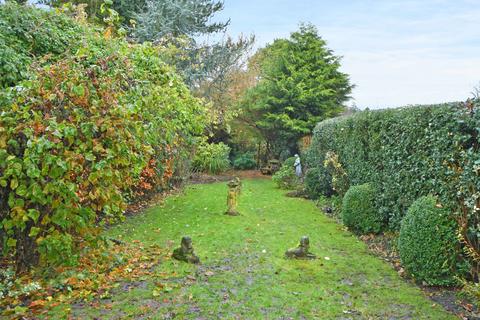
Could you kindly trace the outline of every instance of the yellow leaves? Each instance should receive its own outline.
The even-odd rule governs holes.
[[[114,31],[112,27],[107,27],[103,33],[103,37],[106,39],[111,39],[114,33]]]
[[[75,301],[82,300],[89,301],[93,298],[109,298],[111,289],[117,287],[121,283],[143,279],[151,275],[152,268],[159,263],[168,254],[157,246],[145,247],[137,245],[119,245],[110,247],[102,247],[95,249],[89,249],[81,256],[77,267],[59,267],[55,270],[58,277],[47,281],[40,278],[42,289],[38,289],[27,301],[31,301],[23,311],[26,315],[39,313],[54,307],[61,303],[69,304]],[[17,299],[9,298],[0,301],[0,308],[5,307],[12,311],[17,307],[24,304],[23,298]],[[173,290],[173,287],[159,283],[156,288],[156,295]],[[35,280],[29,277],[21,279],[27,284]],[[16,241],[12,239],[7,241],[7,245],[16,246]],[[164,273],[162,276],[167,278],[173,275]],[[41,242],[43,238],[39,238],[36,242]],[[57,286],[60,280],[61,286]],[[65,274],[69,276],[64,278]]]
[[[0,126],[0,149],[5,149],[7,146],[7,138],[6,129],[4,127]]]
[[[17,179],[16,178],[12,178],[10,182],[10,187],[13,191],[14,190],[18,187],[19,183]]]
[[[28,307],[30,309],[36,309],[43,308],[46,304],[47,302],[44,300],[35,300],[30,303]]]

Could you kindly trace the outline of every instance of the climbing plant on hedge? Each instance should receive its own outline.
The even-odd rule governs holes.
[[[198,135],[203,131],[206,117],[203,106],[196,100],[173,70],[162,62],[156,49],[150,45],[131,45],[122,40],[106,40],[91,30],[83,39],[85,45],[73,55],[68,55],[60,61],[35,69],[33,80],[22,82],[18,88],[3,90],[0,100],[0,220],[6,236],[3,242],[4,254],[15,254],[17,270],[23,270],[39,261],[46,264],[68,261],[75,249],[76,240],[88,241],[95,237],[95,222],[109,221],[121,218],[128,200],[135,196],[134,190],[153,183],[158,187],[166,187],[175,170],[175,165],[188,151]]]
[[[430,285],[453,285],[457,283],[455,276],[461,275],[465,272],[466,266],[464,262],[459,262],[460,247],[457,236],[457,224],[448,211],[437,206],[437,198],[430,196],[420,198],[412,204],[402,222],[398,242],[398,247],[401,261],[407,272],[413,276],[417,281],[424,281]]]

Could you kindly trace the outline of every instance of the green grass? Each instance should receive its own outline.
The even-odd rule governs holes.
[[[173,249],[178,245],[182,235],[190,235],[197,253],[203,262],[197,267],[165,258],[155,271],[159,277],[120,286],[110,300],[100,301],[100,307],[72,306],[72,316],[84,319],[123,319],[127,318],[160,319],[289,319],[456,319],[426,298],[420,289],[400,278],[392,267],[370,254],[365,245],[341,226],[322,214],[311,201],[288,198],[275,188],[270,180],[249,180],[244,182],[239,209],[242,215],[237,217],[226,216],[226,187],[225,183],[189,186],[183,194],[169,197],[162,205],[130,219],[108,231],[108,235],[128,241],[138,240],[146,244],[156,244]],[[296,246],[302,235],[310,236],[311,249],[320,259],[310,261],[284,260],[284,250]],[[176,272],[176,276],[168,278],[159,275]]]

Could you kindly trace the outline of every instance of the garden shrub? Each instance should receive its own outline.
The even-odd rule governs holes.
[[[457,234],[457,224],[446,209],[437,206],[437,199],[432,196],[424,196],[415,201],[410,207],[402,222],[398,242],[398,248],[401,261],[406,271],[418,281],[423,281],[430,285],[453,285],[457,283],[455,277],[465,271],[465,264],[458,260],[460,249]]]
[[[327,172],[332,178],[332,189],[342,197],[344,196],[347,191],[349,187],[349,183],[348,176],[340,161],[339,160],[338,155],[333,152],[327,152],[325,157],[324,166]]]
[[[247,152],[236,156],[233,162],[233,167],[238,170],[244,170],[255,169],[257,164],[253,154],[251,152]]]
[[[66,54],[61,60],[32,69],[32,80],[21,81],[16,88],[7,88],[0,92],[0,201],[0,219],[4,236],[3,251],[4,256],[15,254],[17,270],[23,270],[39,261],[49,265],[62,262],[75,263],[69,259],[78,240],[89,241],[94,239],[96,233],[93,229],[99,223],[111,222],[121,218],[128,202],[144,190],[168,188],[170,180],[176,171],[176,163],[190,155],[192,147],[204,130],[206,117],[204,107],[192,95],[179,76],[159,58],[158,49],[149,44],[133,45],[119,39],[107,39],[95,30],[86,28],[81,41],[82,47],[73,54]],[[27,7],[18,10],[39,10]],[[64,23],[65,17],[59,23]]]
[[[350,187],[343,198],[342,205],[342,222],[351,230],[360,234],[377,233],[381,231],[383,226],[382,216],[378,212],[375,207],[374,200],[376,195],[375,190],[369,183]]]
[[[28,77],[28,66],[37,58],[49,55],[46,60],[54,60],[59,56],[64,56],[66,51],[74,51],[80,47],[81,43],[81,35],[85,31],[82,25],[64,15],[59,13],[54,10],[39,10],[29,6],[20,6],[9,1],[8,3],[0,6],[0,87],[12,86],[18,83],[19,81]]]
[[[204,141],[197,147],[193,163],[194,168],[196,171],[209,173],[212,174],[217,174],[225,171],[230,168],[230,164],[229,155],[231,150],[230,147],[221,142],[219,143],[208,143]]]
[[[298,186],[300,182],[298,178],[295,173],[294,162],[295,164],[295,157],[292,157],[285,160],[280,169],[272,176],[272,180],[278,188],[285,189],[289,190],[294,189]]]
[[[318,198],[322,196],[329,197],[333,195],[334,191],[332,187],[332,179],[331,175],[327,171],[327,170],[321,167],[311,168],[306,171],[304,180],[305,188],[307,193],[310,198],[314,199]]]

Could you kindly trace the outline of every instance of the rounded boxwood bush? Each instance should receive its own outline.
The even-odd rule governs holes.
[[[329,197],[333,195],[334,191],[332,187],[332,178],[330,174],[323,168],[311,168],[306,171],[304,180],[306,192],[310,198],[315,199],[321,196]]]
[[[457,262],[460,254],[459,242],[456,235],[457,225],[455,221],[449,216],[449,212],[442,208],[436,207],[437,199],[432,196],[426,196],[418,199],[410,206],[406,215],[402,221],[398,243],[398,248],[401,261],[406,271],[418,281],[423,281],[430,285],[453,285],[457,283],[455,276],[459,274],[465,270],[466,264]]]
[[[344,224],[351,230],[359,234],[376,233],[381,232],[383,225],[383,221],[382,217],[374,205],[375,193],[375,189],[369,184],[365,184],[361,185],[350,187],[343,198],[342,207],[342,219]]]

